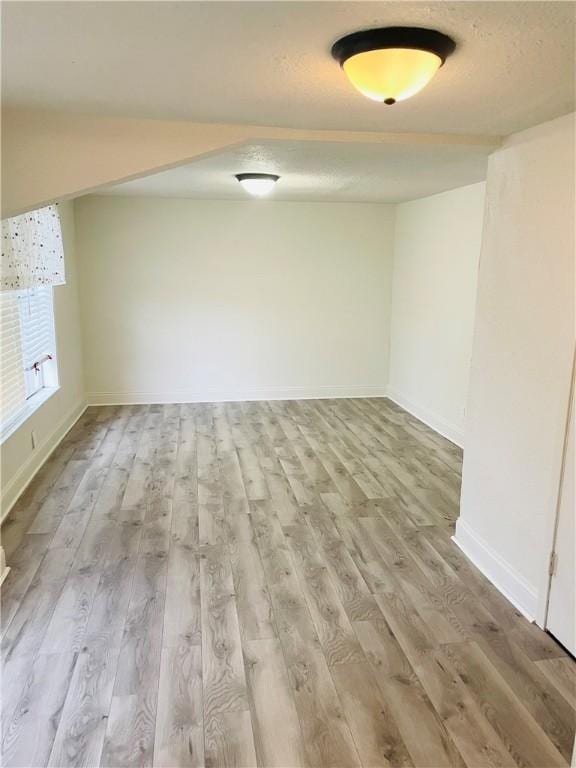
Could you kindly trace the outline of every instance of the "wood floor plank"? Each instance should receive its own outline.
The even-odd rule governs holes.
[[[237,449],[245,490],[247,497],[251,500],[259,500],[269,498],[269,492],[265,476],[261,469],[257,456],[251,446],[247,445],[240,445]]]
[[[2,526],[2,545],[8,558],[12,560],[20,547],[25,535],[29,533],[31,523],[37,515],[41,506],[48,496],[75,450],[74,443],[70,435],[81,435],[84,419],[82,416],[63,441],[42,466],[35,475],[34,480],[26,489],[14,505]]]
[[[428,698],[418,677],[387,624],[383,620],[372,622],[355,622],[354,627],[373,670],[380,688],[397,723],[399,731],[415,765],[450,766],[464,767],[463,760],[439,717]]]
[[[406,595],[401,591],[393,593],[375,595],[386,621],[410,662],[452,739],[469,767],[482,766],[515,766],[516,762],[499,736],[474,699],[467,691],[448,661],[442,654],[427,631],[426,625]]]
[[[456,479],[443,463],[438,461],[433,451],[422,451],[419,443],[410,441],[410,450],[403,451],[401,446],[396,446],[394,442],[386,439],[382,439],[381,425],[374,415],[372,410],[366,408],[364,404],[354,404],[369,432],[374,435],[383,445],[391,459],[399,477],[409,488],[416,479],[419,486],[435,491],[441,506],[449,509],[457,507],[459,500],[459,484]]]
[[[336,512],[334,519],[335,524],[355,564],[368,586],[371,592],[375,592],[394,588],[393,576],[383,561],[374,542],[366,529],[358,524],[347,515]],[[330,494],[322,494],[322,500],[331,510],[339,510],[341,502],[340,498],[336,506],[334,495]]]
[[[273,638],[277,636],[273,615],[270,595],[254,533],[251,518],[244,506],[233,500],[227,506],[227,524],[229,532],[229,549],[238,614],[242,638],[249,640]]]
[[[103,483],[92,514],[81,539],[76,556],[76,564],[104,564],[135,555],[139,550],[142,531],[142,515],[138,506],[124,506],[127,488],[130,484],[138,486],[139,479],[132,484],[132,480],[138,447],[142,439],[151,443],[151,430],[144,430],[148,420],[148,406],[131,414],[109,470]]]
[[[259,440],[255,445],[255,451],[268,488],[270,497],[273,501],[276,514],[283,525],[290,525],[298,522],[300,518],[299,505],[290,483],[283,470],[279,460],[269,439],[265,436],[261,436]]]
[[[239,710],[212,715],[205,724],[205,768],[254,768],[258,765],[255,750],[250,711],[245,710]]]
[[[23,598],[2,639],[2,656],[5,661],[15,655],[34,656],[41,646],[53,613],[72,565],[73,557],[69,550],[49,550],[46,554]]]
[[[242,499],[246,497],[242,469],[233,439],[231,429],[227,419],[225,407],[223,404],[218,404],[214,422],[217,441],[217,454],[220,466],[220,472],[222,487],[222,492],[225,499]]]
[[[576,712],[576,666],[572,660],[567,658],[550,659],[546,659],[534,662],[537,666],[546,676]]]
[[[213,416],[210,408],[206,405],[202,405],[196,415],[198,499],[199,503],[222,503],[223,495],[223,490],[220,480],[220,467],[218,459],[216,440],[214,432]]]
[[[403,766],[422,768],[549,768],[567,764],[576,728],[576,664],[553,638],[525,620],[449,540],[456,520],[463,452],[387,399],[328,400],[89,407],[49,458],[12,511],[1,533],[12,570],[2,586],[2,764],[31,768],[75,768],[271,766],[333,768]]]
[[[122,509],[138,509],[144,511],[146,507],[150,485],[152,481],[152,472],[159,431],[162,420],[162,415],[160,411],[151,407],[146,416],[146,420],[137,439],[137,446],[133,457],[129,456],[127,463],[131,468],[122,492],[121,505]]]
[[[554,640],[552,636],[542,631],[535,623],[527,622],[525,619],[521,624],[508,632],[509,636],[521,647],[531,660],[536,661],[547,659],[569,658],[568,654],[560,644]]]
[[[291,441],[292,447],[317,494],[324,493],[333,493],[337,490],[331,477],[324,466],[319,460],[311,446],[306,441],[302,435]]]
[[[525,626],[525,619],[519,612],[481,573],[463,554],[459,548],[451,540],[447,538],[444,530],[439,527],[430,526],[422,530],[422,534],[452,569],[471,592],[480,599],[482,603],[493,618],[502,629],[507,630]]]
[[[197,501],[192,501],[176,500],[179,491],[175,490],[176,497],[173,507],[171,529],[170,535],[173,542],[176,542],[190,550],[194,550],[198,549],[200,540],[199,527],[199,514]],[[178,488],[178,482],[175,487]]]
[[[225,504],[223,496],[217,499],[213,495],[210,500],[206,500],[199,503],[198,512],[198,520],[199,542],[201,546],[218,546],[223,547],[227,545],[228,541],[228,531],[226,523],[226,517]]]
[[[568,762],[552,743],[524,705],[516,696],[480,648],[473,642],[444,646],[445,653],[453,664],[460,677],[480,705],[484,714],[507,747],[514,759],[522,765],[538,767],[545,766],[567,766]]]
[[[492,617],[481,602],[475,601],[473,595],[451,567],[439,554],[420,531],[406,535],[404,544],[410,556],[433,588],[433,602],[441,611],[447,621],[451,622],[456,632],[474,640],[478,633],[493,633],[498,630]],[[447,638],[443,642],[453,642]]]
[[[198,470],[195,416],[191,406],[182,405],[180,411],[180,426],[178,442],[173,494],[171,533],[171,539],[185,547],[196,548],[199,543],[198,494]]]
[[[355,743],[364,767],[379,766],[413,766],[412,761],[393,717],[380,692],[373,683],[373,674],[367,662],[347,665],[339,665],[331,669],[342,704],[345,715],[350,725]]]
[[[358,482],[355,476],[347,472],[346,468],[327,443],[317,439],[311,432],[305,431],[304,435],[311,447],[331,478],[339,493],[346,499],[351,501],[358,500],[362,500],[368,497]]]
[[[105,504],[101,508],[99,502],[96,512],[89,522],[84,533],[75,557],[75,564],[87,566],[91,565],[102,567],[109,563],[125,558],[132,558],[138,554],[143,530],[140,515],[138,511],[133,519],[125,519],[121,522],[116,519],[120,513],[126,518],[126,510],[121,511],[119,506],[108,513],[104,512]],[[124,472],[118,480],[114,477],[110,478],[110,484],[103,492],[109,492],[115,496],[120,496]]]
[[[109,647],[115,647],[121,644],[133,587],[133,581],[136,570],[137,559],[121,558],[102,567],[99,582],[93,602],[85,633],[85,645],[98,644]]]
[[[194,549],[178,541],[172,541],[168,557],[163,639],[163,647],[177,647],[181,645],[201,645],[200,576],[200,564],[198,552]]]
[[[1,717],[0,722],[0,743],[1,745],[8,732],[11,727],[21,697],[25,689],[27,677],[30,670],[30,659],[27,657],[20,657],[16,656],[9,660],[2,659],[2,668],[0,706]]]
[[[51,492],[40,508],[34,521],[28,530],[29,534],[52,533],[56,531],[69,506],[74,495],[88,467],[88,460],[70,460],[66,465]]]
[[[301,587],[314,622],[323,651],[329,665],[366,661],[364,655],[344,609],[340,601],[326,565],[319,554],[313,534],[306,524],[290,526],[283,530],[294,562]]]
[[[10,719],[3,723],[2,765],[8,768],[28,768],[46,765],[48,761],[60,719],[64,702],[76,661],[76,654],[43,654],[28,662],[22,678],[23,683]]]
[[[154,738],[162,637],[162,630],[166,575],[166,557],[140,557],[135,568],[134,583],[124,630],[102,758],[104,765],[123,766],[151,766],[153,761]]]
[[[200,573],[202,617],[202,644],[204,715],[207,722],[217,715],[240,710],[248,710],[248,703],[238,616],[236,606],[231,566],[225,549],[221,547],[204,547],[200,556]]]
[[[457,579],[453,580],[440,580],[439,585],[426,573],[420,568],[418,559],[413,557],[413,550],[405,546],[405,541],[412,534],[407,534],[403,540],[398,539],[383,519],[364,519],[359,522],[371,534],[376,546],[393,577],[392,587],[387,586],[382,590],[389,594],[400,589],[415,609],[425,624],[429,633],[437,643],[459,642],[467,638],[467,630],[451,609],[461,601],[467,599],[467,594]],[[487,616],[485,620],[489,623],[491,617]]]
[[[19,547],[10,558],[10,571],[2,585],[2,606],[1,617],[2,621],[1,634],[5,632],[32,582],[49,547],[51,539],[51,534],[26,534],[22,539]]]
[[[91,460],[71,500],[67,510],[56,530],[50,546],[54,548],[64,547],[72,549],[76,549],[88,524],[100,494],[101,489],[107,477],[123,437],[125,429],[130,421],[130,415],[128,411],[124,417],[121,413],[116,421],[110,424],[105,436]]]
[[[91,420],[84,431],[81,441],[77,446],[72,458],[75,460],[92,460],[95,456],[108,431],[110,425],[113,421],[119,410],[117,406],[103,406],[92,411]]]
[[[163,648],[160,672],[158,706],[153,763],[156,768],[202,768],[204,764],[204,739],[202,689],[202,660],[200,647],[187,644]]]
[[[319,504],[307,511],[306,518],[314,534],[331,575],[334,585],[344,609],[351,620],[362,620],[382,617],[376,602],[348,550],[328,512],[323,505]]]
[[[51,768],[59,768],[63,766],[86,767],[99,765],[105,737],[120,649],[118,646],[106,644],[100,641],[84,647],[77,660],[63,707],[62,713],[48,763]]]
[[[314,504],[316,498],[315,489],[304,469],[299,459],[290,444],[276,448],[276,452],[280,466],[289,484],[297,504],[301,507],[309,506]]]
[[[149,478],[144,499],[143,529],[140,545],[140,554],[162,556],[167,554],[170,546],[170,535],[174,489],[177,470],[176,466],[179,437],[179,407],[164,406],[161,411],[158,439],[154,450]]]
[[[71,680],[50,758],[49,763],[54,768],[65,766],[82,766],[86,768],[99,764],[105,737],[123,634],[136,564],[135,560],[122,559],[103,568],[93,602],[84,638],[84,642]]]
[[[41,653],[56,653],[79,652],[83,644],[85,632],[100,579],[100,572],[91,566],[75,569],[68,575],[58,601],[56,605],[40,648]]]
[[[485,631],[481,630],[475,642],[521,701],[565,759],[569,762],[572,755],[574,744],[574,727],[576,720],[576,714],[571,706],[542,672],[526,655],[520,647],[503,632]]]
[[[483,712],[480,705],[470,694],[445,655],[440,648],[426,653],[417,658],[415,663],[410,659],[421,683],[447,731],[469,768],[480,766],[488,768],[514,768],[518,764]],[[409,649],[403,647],[408,656]]]
[[[342,433],[342,422],[333,416],[333,410],[325,403],[320,403],[318,409],[323,428],[327,430],[331,437],[329,449],[343,466],[364,494],[367,499],[379,498],[386,495],[386,489],[370,471],[360,458],[355,443],[347,432]]]
[[[258,765],[279,768],[289,766],[296,768],[306,765],[305,751],[302,741],[302,735],[284,658],[279,640],[273,639],[249,640],[243,643]]]
[[[292,566],[279,522],[272,512],[271,502],[253,502],[252,509],[256,538],[270,590],[279,637],[285,657],[301,726],[308,763],[312,765],[334,765],[359,766],[360,762],[348,725],[344,718],[339,700],[304,597]]]

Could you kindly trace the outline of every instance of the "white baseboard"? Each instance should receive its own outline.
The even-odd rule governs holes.
[[[198,391],[186,390],[159,392],[111,392],[87,393],[87,400],[90,405],[166,404],[176,403],[229,402],[275,400],[354,398],[370,398],[386,397],[386,388],[375,386],[353,386],[285,387],[266,387],[260,388]]]
[[[462,429],[444,419],[426,408],[415,403],[400,393],[394,390],[389,388],[387,397],[401,407],[410,413],[438,433],[460,447],[464,446],[464,433]]]
[[[28,458],[8,483],[2,491],[0,502],[1,513],[0,524],[3,523],[18,499],[26,489],[38,471],[87,408],[87,402],[82,402],[67,414],[48,437],[30,454]]]
[[[486,542],[472,530],[472,528],[461,518],[457,520],[455,533],[452,539],[461,550],[468,558],[488,579],[529,621],[533,622],[536,615],[538,602],[538,595],[536,590]]]

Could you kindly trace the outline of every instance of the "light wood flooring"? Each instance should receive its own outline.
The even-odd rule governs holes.
[[[207,766],[441,767],[564,766],[569,762],[575,730],[576,678],[574,663],[550,637],[523,619],[461,554],[450,539],[458,509],[461,451],[389,401],[362,399],[90,408],[43,467],[1,531],[11,572],[2,588],[3,630],[3,766],[42,766]]]

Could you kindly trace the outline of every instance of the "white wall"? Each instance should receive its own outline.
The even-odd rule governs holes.
[[[75,241],[73,203],[61,203],[60,209],[65,257],[66,285],[54,287],[54,305],[58,364],[60,389],[47,401],[16,431],[3,443],[0,450],[2,470],[1,486],[2,512],[4,516],[57,443],[74,422],[84,408],[84,386],[83,382],[77,275],[75,253]],[[37,433],[37,448],[32,450],[31,433],[33,429]]]
[[[543,619],[546,561],[550,551],[567,411],[574,340],[574,115],[562,118],[512,136],[490,157],[487,182],[485,226],[480,267],[464,461],[461,513],[456,532],[457,541],[488,576],[527,614]]]
[[[89,402],[181,401],[289,397],[384,395],[387,377],[389,310],[393,231],[393,207],[370,204],[205,201],[94,196],[76,200],[76,210],[86,382]]]
[[[465,415],[472,342],[484,205],[485,183],[480,183],[422,199],[401,204],[396,207],[389,385],[389,396],[434,428],[460,445],[463,444]]]

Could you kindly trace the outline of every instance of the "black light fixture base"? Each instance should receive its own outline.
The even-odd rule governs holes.
[[[341,65],[354,55],[371,51],[392,48],[398,49],[402,48],[428,51],[438,56],[443,64],[448,56],[452,54],[456,47],[455,41],[443,33],[430,29],[415,27],[388,27],[359,31],[348,35],[335,42],[331,50],[332,55]]]
[[[266,179],[274,181],[278,181],[280,177],[274,174],[260,173],[240,173],[235,175],[235,177],[239,182],[245,180],[262,179]]]

